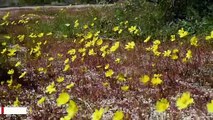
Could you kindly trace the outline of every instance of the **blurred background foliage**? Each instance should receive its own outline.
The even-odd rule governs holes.
[[[29,6],[34,5],[48,5],[46,4],[51,5],[61,5],[76,4],[98,4],[103,3],[101,4],[108,3],[113,3],[119,1],[117,0],[0,0],[0,6],[22,6],[31,5]]]
[[[133,24],[138,25],[138,26],[141,30],[141,36],[145,36],[150,35],[158,36],[167,37],[182,27],[189,31],[190,33],[195,34],[202,34],[209,33],[213,28],[213,1],[211,0],[128,0],[124,3],[123,7],[118,7],[116,11],[116,16],[117,20],[128,20]]]

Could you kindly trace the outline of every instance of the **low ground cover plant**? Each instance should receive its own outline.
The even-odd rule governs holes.
[[[211,119],[213,110],[213,77],[212,79],[213,71],[213,31],[208,29],[202,34],[191,32],[181,26],[177,26],[178,29],[165,36],[157,35],[150,29],[144,32],[136,18],[134,18],[137,22],[124,18],[120,19],[118,15],[111,15],[111,12],[118,11],[115,6],[111,7],[106,6],[102,8],[85,8],[80,11],[67,8],[47,11],[43,13],[44,9],[38,8],[29,12],[19,12],[15,15],[12,11],[1,14],[0,29],[1,75],[0,96],[1,104],[9,106],[27,106],[29,111],[27,115],[10,116],[2,116],[6,119],[54,119],[67,120],[74,119],[79,120],[88,119],[97,120],[106,119],[120,120],[163,119],[179,119],[190,118]],[[104,12],[98,12],[101,10],[107,10]],[[155,23],[154,25],[149,27],[155,27]]]

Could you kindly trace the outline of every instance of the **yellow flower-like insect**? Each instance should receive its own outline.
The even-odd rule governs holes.
[[[187,50],[186,57],[187,59],[191,59],[192,57],[192,51],[191,50]]]
[[[69,119],[68,120],[72,119],[77,113],[78,111],[78,107],[76,103],[72,100],[71,99],[68,105],[68,108],[66,110],[68,114],[67,116]]]
[[[77,57],[77,55],[73,55],[71,59],[72,62],[74,62]]]
[[[96,38],[97,36],[97,40],[98,39],[97,35],[98,36],[100,32],[101,31],[97,31],[94,35]]]
[[[105,76],[111,78],[114,73],[115,72],[111,69],[109,69],[109,70],[105,72]]]
[[[135,42],[133,40],[132,42],[128,42],[125,46],[125,49],[128,50],[134,49],[135,45]]]
[[[18,38],[20,42],[24,41],[25,35],[18,35],[17,38]]]
[[[51,84],[46,87],[46,92],[50,94],[54,92],[56,92],[55,83],[53,81]]]
[[[189,33],[182,28],[179,30],[178,29],[178,33],[180,37],[181,38],[182,38],[188,35]]]
[[[124,31],[122,29],[119,29],[118,34],[120,34]]]
[[[56,79],[57,83],[58,81],[59,83],[64,81],[64,77],[60,76]]]
[[[50,36],[52,35],[52,32],[49,32],[45,35]]]
[[[121,60],[120,58],[116,58],[115,61],[118,65],[119,64]]]
[[[19,77],[19,79],[24,77],[27,73],[26,71],[22,73]]]
[[[132,27],[128,28],[128,31],[131,33],[137,34],[138,32],[138,30],[136,26],[130,26]]]
[[[121,110],[117,111],[114,113],[113,120],[123,120],[124,119],[124,115],[123,111],[119,111]]]
[[[75,83],[71,83],[65,87],[67,88],[65,89],[72,89],[70,88],[74,87]]]
[[[69,62],[69,58],[67,58],[64,62],[64,64],[67,64]]]
[[[96,52],[95,54],[94,49],[90,49],[88,53],[88,55],[92,56],[96,55]]]
[[[53,61],[54,59],[55,58],[52,57],[48,58],[48,61]]]
[[[107,64],[106,64],[104,68],[105,70],[109,69],[109,66],[111,65]]]
[[[213,31],[211,31],[211,34],[205,37],[206,40],[210,40],[213,39]]]
[[[155,106],[155,107],[158,113],[159,112],[163,112],[167,110],[169,106],[169,103],[167,99],[163,98],[158,101],[157,102]]]
[[[164,51],[163,55],[165,56],[163,57],[170,57],[172,52],[171,50],[168,50]]]
[[[69,101],[70,97],[68,93],[64,92],[62,93],[60,93],[59,96],[56,101],[57,102],[57,106],[60,106],[65,104]]]
[[[13,75],[14,73],[14,69],[10,69],[7,73],[9,75]]]
[[[69,70],[70,69],[70,65],[68,64],[66,64],[63,70],[63,72],[65,72]]]
[[[184,62],[186,62],[192,58],[192,51],[191,50],[187,50],[186,57],[181,60]]]
[[[126,91],[130,90],[129,89],[129,86],[127,85],[125,85],[121,87],[121,90]]]
[[[179,51],[178,49],[173,49],[171,57],[171,59],[176,60],[178,59],[178,55]]]
[[[147,37],[144,41],[144,43],[146,43],[150,40],[151,36],[151,35]]]
[[[2,42],[2,44],[1,42],[2,46],[6,46],[7,44],[7,42]]]
[[[8,35],[7,35],[2,36],[6,39],[10,39],[11,37]]]
[[[162,83],[163,82],[162,79],[160,79],[161,74],[154,74],[154,76],[151,80],[151,83],[154,85],[158,85]]]
[[[10,49],[8,49],[9,53],[7,54],[9,57],[17,55],[16,54],[17,50],[14,48]]]
[[[14,107],[18,107],[20,104],[20,102],[17,96],[16,99],[13,104]]]
[[[74,49],[70,49],[67,53],[70,55],[74,55],[76,52],[76,50]]]
[[[15,67],[17,67],[21,65],[21,62],[19,60],[15,65]]]
[[[65,26],[69,27],[71,25],[68,23],[66,23]]]
[[[98,46],[102,45],[103,41],[101,38],[99,39],[98,39],[96,43]]]
[[[37,103],[37,105],[40,105],[44,103],[46,99],[46,97],[43,97],[39,99]]]
[[[101,120],[102,117],[104,113],[104,108],[100,108],[100,110],[96,109],[95,110],[95,111],[92,115],[92,120]]]
[[[79,23],[77,19],[74,24],[74,28],[77,28],[79,25]]]
[[[85,48],[88,48],[92,46],[94,42],[92,41],[88,41],[87,43],[86,41]]]
[[[103,52],[109,47],[108,43],[107,45],[102,46],[100,49],[101,52]]]
[[[119,47],[120,42],[115,42],[113,46],[110,48],[110,52],[115,52]]]
[[[190,104],[194,103],[194,99],[192,98],[191,97],[189,92],[184,92],[181,97],[178,98],[176,102],[176,105],[180,111],[181,110],[187,108]]]
[[[143,75],[145,76],[141,76],[139,79],[141,83],[146,84],[150,79],[151,78],[147,75]]]
[[[8,86],[9,87],[11,87],[13,83],[13,79],[12,76],[10,80],[7,80]]]
[[[114,32],[117,32],[119,30],[119,26],[115,26],[113,29]]]
[[[7,48],[4,48],[1,52],[1,54],[4,54],[7,50]]]
[[[117,75],[116,79],[121,82],[126,81],[125,75],[121,73]]]
[[[207,110],[209,113],[213,113],[213,100],[211,100],[211,102],[206,104]]]
[[[88,28],[88,25],[84,25],[83,28],[86,29]]]
[[[193,46],[197,47],[198,45],[198,38],[195,36],[193,36],[190,40],[190,44]]]
[[[93,36],[94,35],[90,32],[88,32],[86,36],[84,36],[85,39],[88,40],[86,39],[91,39]]]
[[[40,38],[44,36],[44,33],[39,33],[37,36]]]
[[[171,38],[170,39],[172,42],[176,40],[175,37],[175,35],[171,35]]]
[[[161,43],[161,41],[159,40],[154,40],[153,43],[153,45],[160,45]]]
[[[63,54],[58,53],[57,55],[59,58],[63,57]]]
[[[8,18],[10,14],[10,12],[7,12],[7,14],[5,14],[2,18],[5,22]]]

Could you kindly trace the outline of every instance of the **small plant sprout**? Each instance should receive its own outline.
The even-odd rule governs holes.
[[[194,99],[192,98],[191,97],[189,92],[185,92],[181,95],[182,96],[178,98],[176,102],[176,105],[179,110],[185,109],[186,108],[193,103],[194,103]]]

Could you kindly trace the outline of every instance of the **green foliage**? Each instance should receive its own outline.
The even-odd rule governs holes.
[[[140,28],[141,32],[140,36],[143,38],[146,36],[151,35],[155,37],[162,37],[162,38],[170,36],[173,32],[174,31],[176,31],[182,27],[186,29],[191,33],[199,33],[201,34],[205,32],[209,32],[213,29],[212,25],[213,5],[211,0],[201,0],[203,1],[197,0],[154,0],[156,1],[150,0],[127,0],[127,2],[125,2],[123,6],[119,7],[118,8],[115,13],[116,13],[116,20],[121,21],[128,20],[130,24],[135,25],[136,25]]]

